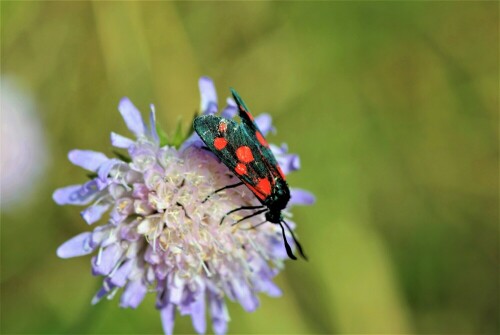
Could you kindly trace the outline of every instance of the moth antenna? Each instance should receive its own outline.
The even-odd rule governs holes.
[[[286,222],[287,221],[282,220],[281,222],[283,222],[286,227],[291,234],[294,241],[302,257],[306,260],[308,260],[302,248],[300,243],[299,242],[296,238],[293,232],[289,226]]]
[[[285,222],[283,221],[282,220],[279,224],[281,228],[284,242],[286,250],[288,257],[294,260],[297,260],[297,257],[293,255],[292,249],[291,248],[286,238],[285,230],[281,222]]]

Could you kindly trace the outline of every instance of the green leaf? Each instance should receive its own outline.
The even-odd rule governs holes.
[[[163,130],[158,122],[156,124],[156,128],[159,138],[161,147],[168,145],[169,145],[169,141],[167,133]]]
[[[195,111],[195,112],[187,130],[184,133],[182,130],[181,123],[179,119],[178,123],[175,137],[174,138],[173,144],[175,147],[179,147],[194,133],[194,129],[192,126],[193,123],[195,118],[199,115],[199,113]]]
[[[89,173],[88,172],[87,177],[92,180],[93,179],[97,178],[98,176],[98,174],[94,172],[93,173]]]
[[[115,156],[121,160],[127,163],[129,163],[133,160],[130,157],[115,150],[112,150],[113,154],[115,154]]]
[[[194,133],[194,129],[192,125],[193,125],[195,118],[199,116],[199,114],[196,110],[193,115],[193,117],[190,123],[190,126],[188,132],[187,132],[185,137],[183,141],[183,142],[187,139]]]
[[[182,125],[181,118],[178,118],[175,132],[173,138],[171,142],[171,145],[177,148],[178,147],[181,145],[184,137],[183,136]]]

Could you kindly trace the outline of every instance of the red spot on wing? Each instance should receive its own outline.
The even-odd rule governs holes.
[[[236,155],[239,161],[243,163],[249,163],[253,161],[254,159],[253,155],[250,148],[247,146],[240,146],[236,151]]]
[[[226,132],[227,128],[227,124],[225,122],[221,122],[219,125],[218,130],[219,128],[219,132],[223,133]]]
[[[259,199],[264,200],[265,200],[267,196],[263,194],[260,190],[257,189],[252,185],[246,182],[244,182],[245,184]]]
[[[254,117],[253,117],[251,113],[250,115],[250,113],[245,111],[246,113],[246,114],[251,121],[254,121]]]
[[[217,150],[221,150],[225,148],[227,144],[228,143],[226,139],[221,137],[217,137],[219,138],[215,138],[214,142],[214,146]]]
[[[235,172],[240,175],[244,175],[247,174],[247,168],[245,164],[239,163],[238,163],[235,168]]]
[[[271,185],[268,179],[266,178],[261,178],[256,186],[257,191],[258,190],[267,197],[268,196],[271,194]]]
[[[265,147],[269,147],[269,145],[268,143],[260,132],[260,131],[257,130],[255,134],[258,141],[261,145]]]
[[[280,166],[278,164],[277,169],[282,179],[285,180],[285,178],[286,180],[285,175],[282,170]]]

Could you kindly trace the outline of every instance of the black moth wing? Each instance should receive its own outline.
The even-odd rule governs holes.
[[[251,115],[249,110],[243,100],[235,90],[231,88],[231,92],[236,103],[238,108],[238,112],[241,119],[244,124],[253,131],[258,130],[258,128],[256,124],[252,115]]]
[[[267,179],[272,186],[274,183],[273,175],[266,163],[266,159],[254,137],[249,134],[247,128],[237,122],[213,115],[203,115],[197,117],[194,121],[194,128],[197,133],[210,150],[243,182],[247,185],[250,189],[262,202],[266,197],[268,193],[256,187],[261,179]],[[253,160],[245,164],[246,170],[246,174],[240,174],[235,172],[237,165],[241,163],[238,158],[236,152],[241,146],[245,146],[250,149],[253,156]],[[215,145],[217,139],[223,139],[227,142],[223,148],[219,147]]]
[[[254,118],[243,100],[235,90],[231,88],[231,92],[236,103],[238,108],[238,114],[242,121],[242,123],[247,129],[247,131],[252,138],[253,136],[253,141],[257,144],[262,154],[266,158],[266,162],[271,173],[275,178],[280,178],[285,179],[284,174],[282,173],[278,163],[267,142],[254,120]]]

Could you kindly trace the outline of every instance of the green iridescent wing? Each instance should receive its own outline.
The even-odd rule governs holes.
[[[258,145],[259,149],[269,165],[268,169],[272,171],[272,175],[275,177],[280,177],[286,179],[280,168],[277,162],[275,157],[270,148],[268,143],[260,130],[254,120],[254,118],[243,100],[235,90],[231,88],[231,92],[236,103],[238,108],[238,112],[244,126],[249,134],[249,136],[253,137],[253,141]]]
[[[210,150],[242,181],[246,184],[249,188],[260,200],[264,200],[270,193],[270,190],[259,187],[259,182],[266,178],[269,182],[269,185],[274,184],[267,164],[265,163],[266,159],[253,137],[248,134],[245,126],[234,121],[213,115],[204,115],[197,117],[194,121],[194,129]]]

